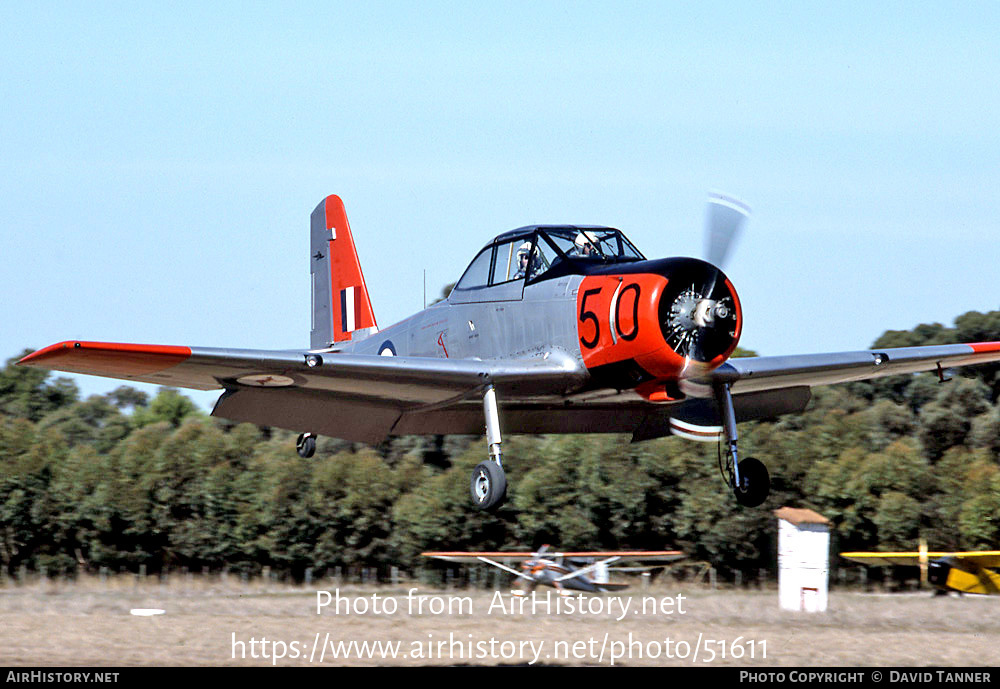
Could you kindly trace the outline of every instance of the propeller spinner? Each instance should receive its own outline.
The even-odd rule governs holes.
[[[683,265],[676,268],[660,299],[659,306],[659,323],[665,341],[675,353],[687,361],[686,370],[691,363],[716,365],[735,348],[741,329],[741,311],[738,297],[731,283],[719,269],[709,263],[693,259],[686,259]]]

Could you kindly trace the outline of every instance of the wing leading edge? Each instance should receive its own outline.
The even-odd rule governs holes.
[[[420,556],[460,563],[482,561],[482,557],[510,563],[541,558],[549,559],[570,558],[615,558],[624,561],[659,562],[669,562],[684,558],[685,554],[681,551],[595,551],[563,552],[551,551],[533,552],[493,551],[471,552],[423,552]]]
[[[803,411],[813,386],[1000,361],[1000,342],[898,348],[836,353],[730,359],[706,379],[686,383],[689,400],[667,406],[634,399],[565,399],[566,395],[587,384],[588,373],[579,362],[563,352],[554,352],[528,359],[490,360],[390,357],[295,350],[249,350],[70,341],[50,346],[24,357],[18,364],[198,390],[226,389],[212,413],[225,418],[375,444],[390,435],[423,434],[479,434],[483,429],[481,390],[493,383],[502,402],[504,431],[512,433],[568,433],[601,432],[632,433],[636,441],[667,434],[673,416],[699,427],[717,427],[719,415],[711,401],[713,385],[730,384],[739,422]]]
[[[885,376],[938,370],[1000,361],[1000,342],[926,346],[820,354],[755,357],[731,359],[711,373],[712,382],[731,383],[733,394],[793,387],[823,385],[871,379]]]
[[[436,432],[434,428],[412,430],[413,422],[468,400],[480,411],[474,432],[482,432],[482,401],[477,398],[486,385],[493,384],[502,396],[523,399],[563,395],[585,381],[586,373],[576,361],[557,352],[533,358],[491,361],[321,353],[304,350],[246,350],[74,341],[65,341],[37,351],[21,359],[18,364],[155,384],[203,390],[226,389],[212,413],[220,417],[300,431],[308,431],[356,441],[376,443],[390,435],[402,420],[408,432]],[[448,427],[449,419],[439,422]]]
[[[291,387],[349,393],[380,398],[422,402],[440,401],[442,396],[493,382],[499,388],[516,395],[562,394],[580,383],[585,375],[569,357],[557,356],[487,361],[324,353],[318,355],[308,350],[248,350],[76,341],[67,341],[44,348],[22,358],[17,364],[163,385],[203,390],[227,388],[235,384],[266,388]]]
[[[855,562],[871,566],[899,565],[904,566],[918,566],[924,561],[945,558],[953,558],[957,560],[963,560],[985,568],[1000,568],[1000,551],[935,552],[931,551],[922,556],[920,552],[842,552],[840,556]]]

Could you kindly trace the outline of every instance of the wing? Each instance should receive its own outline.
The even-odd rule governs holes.
[[[494,384],[501,395],[524,399],[560,395],[580,384],[587,374],[571,358],[555,356],[491,361],[344,354],[303,350],[248,350],[69,341],[47,347],[21,359],[18,364],[198,390],[226,389],[212,413],[223,418],[377,444],[389,434],[422,433],[481,433],[483,425],[481,392],[487,384]],[[470,402],[459,416],[438,413],[464,401]],[[437,425],[419,422],[437,418]]]
[[[730,383],[734,394],[865,380],[885,376],[938,370],[1000,361],[1000,342],[913,347],[821,354],[757,357],[732,359],[711,373],[711,381]]]
[[[635,425],[632,440],[646,440],[671,433],[694,440],[717,442],[724,430],[714,388],[721,383],[729,384],[731,390],[736,421],[741,422],[769,418],[803,411],[810,399],[812,386],[864,380],[887,376],[945,369],[1000,361],[1000,342],[914,347],[820,354],[756,357],[731,359],[703,378],[681,381],[680,387],[689,396],[686,400],[670,408],[667,413],[649,413]]]
[[[482,552],[423,552],[420,556],[452,562],[463,563],[481,563],[485,560],[493,560],[509,564],[536,558],[538,553],[526,552],[494,552],[484,551]]]
[[[1000,342],[904,348],[840,353],[732,359],[700,381],[684,381],[688,399],[672,405],[650,404],[629,391],[591,391],[567,400],[567,394],[582,389],[589,376],[579,361],[558,352],[526,359],[487,360],[393,357],[299,350],[245,350],[68,341],[42,349],[22,359],[19,364],[170,386],[207,390],[225,388],[212,414],[229,419],[376,444],[389,435],[424,434],[480,434],[483,430],[482,389],[492,382],[502,400],[504,430],[510,433],[633,433],[633,440],[656,438],[671,432],[716,439],[721,430],[711,387],[720,382],[731,384],[737,421],[746,421],[802,411],[809,399],[810,386],[1000,361]]]
[[[917,566],[921,564],[920,552],[843,552],[840,557],[864,564],[874,566],[896,565]],[[1000,567],[1000,551],[976,551],[974,552],[927,552],[926,556],[928,560],[933,560],[947,557],[972,563],[979,567],[988,568]]]
[[[679,550],[664,551],[593,551],[571,552],[547,552],[546,557],[585,558],[591,559],[596,558],[604,559],[616,557],[616,561],[629,562],[669,562],[684,558],[686,554]]]
[[[589,559],[600,558],[615,558],[622,561],[669,562],[685,557],[684,552],[675,550],[667,551],[584,551],[562,552],[548,550],[541,552],[425,552],[420,555],[455,562],[477,562],[484,558],[488,558],[505,562],[515,562],[542,557],[550,559],[565,558],[585,558]]]
[[[844,552],[839,555],[846,559],[870,566],[883,566],[894,565],[917,566],[921,564],[921,554],[917,552]],[[950,553],[936,553],[928,552],[925,557],[932,559],[948,555]]]
[[[721,419],[713,389],[717,383],[730,383],[737,423],[802,412],[810,400],[812,386],[863,380],[886,376],[938,370],[1000,361],[1000,342],[898,348],[835,353],[731,359],[703,379],[680,382],[688,398],[678,403],[662,405],[636,400],[633,392],[592,390],[575,396],[571,406],[549,400],[504,399],[503,416],[505,430],[516,433],[632,433],[633,441],[647,440],[671,433],[697,440],[717,441],[722,431]],[[394,433],[481,433],[481,410],[465,402],[450,407],[405,415],[394,428]],[[460,428],[468,430],[430,430]]]
[[[952,556],[959,560],[970,562],[980,567],[993,569],[1000,568],[1000,551],[981,551],[977,552],[961,552],[953,553]]]

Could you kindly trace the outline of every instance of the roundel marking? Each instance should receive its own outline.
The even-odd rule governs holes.
[[[381,356],[396,356],[396,352],[395,348],[393,344],[390,340],[387,340],[380,345],[378,354]]]
[[[260,387],[277,387],[290,386],[294,384],[294,380],[290,377],[273,374],[255,374],[239,377],[236,382],[244,385]]]

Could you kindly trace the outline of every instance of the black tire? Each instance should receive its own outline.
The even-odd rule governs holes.
[[[301,434],[297,440],[296,448],[300,457],[305,458],[310,458],[315,454],[316,446],[316,436],[309,434]]]
[[[756,507],[763,503],[769,495],[770,483],[769,475],[765,465],[754,457],[749,457],[739,462],[740,485],[735,488],[734,493],[739,504],[748,507]]]
[[[484,461],[477,465],[472,474],[470,484],[470,493],[474,506],[482,511],[493,512],[500,508],[506,498],[507,481],[503,470],[495,461]]]

